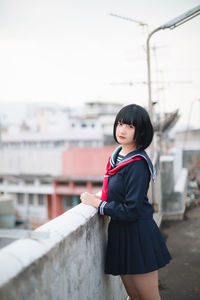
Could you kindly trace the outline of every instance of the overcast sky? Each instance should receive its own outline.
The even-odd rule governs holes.
[[[147,36],[147,28],[143,28],[135,23],[124,20],[108,15],[112,13],[144,22],[149,25],[149,31],[200,4],[198,0],[170,0],[166,1],[156,0],[98,0],[0,0],[0,103],[9,102],[54,102],[66,105],[79,105],[89,100],[113,101],[125,103],[136,103],[147,106],[148,98],[146,81],[147,77],[145,44]],[[190,21],[173,30],[166,30],[158,32],[151,40],[152,52],[151,58],[152,66],[153,94],[153,100],[158,101],[157,111],[171,111],[179,107],[182,114],[179,124],[186,123],[200,128],[200,100],[200,39],[200,15]],[[128,85],[129,81],[134,85]]]

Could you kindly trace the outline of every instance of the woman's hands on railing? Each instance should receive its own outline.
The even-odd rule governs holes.
[[[85,192],[81,194],[80,199],[82,203],[93,206],[93,207],[98,208],[98,206],[99,206],[101,202],[100,197],[99,197],[96,195],[86,192]]]

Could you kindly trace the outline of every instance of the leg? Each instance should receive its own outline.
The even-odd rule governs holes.
[[[127,292],[130,298],[134,300],[160,300],[158,285],[158,273],[159,272],[155,271],[150,273],[131,275],[125,275],[121,276],[123,282]]]
[[[154,271],[149,273],[143,274],[131,275],[133,279],[134,284],[138,292],[140,300],[160,300],[160,298],[158,286],[158,271]]]
[[[132,299],[133,300],[140,300],[139,296],[134,283],[132,279],[132,275],[121,275],[121,279],[123,283],[127,293],[130,298],[130,300]]]

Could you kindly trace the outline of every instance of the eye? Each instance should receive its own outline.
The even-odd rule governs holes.
[[[135,126],[131,124],[130,123],[129,128],[133,129],[134,127]]]
[[[118,126],[122,126],[124,124],[120,121],[118,121]]]

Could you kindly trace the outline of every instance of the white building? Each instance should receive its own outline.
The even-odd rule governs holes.
[[[110,101],[104,102],[98,101],[95,101],[91,102],[86,102],[84,108],[84,113],[86,118],[96,118],[99,122],[103,132],[104,140],[104,144],[112,144],[113,142],[113,126],[116,115],[118,111],[122,108],[123,104],[122,103],[108,102]]]

